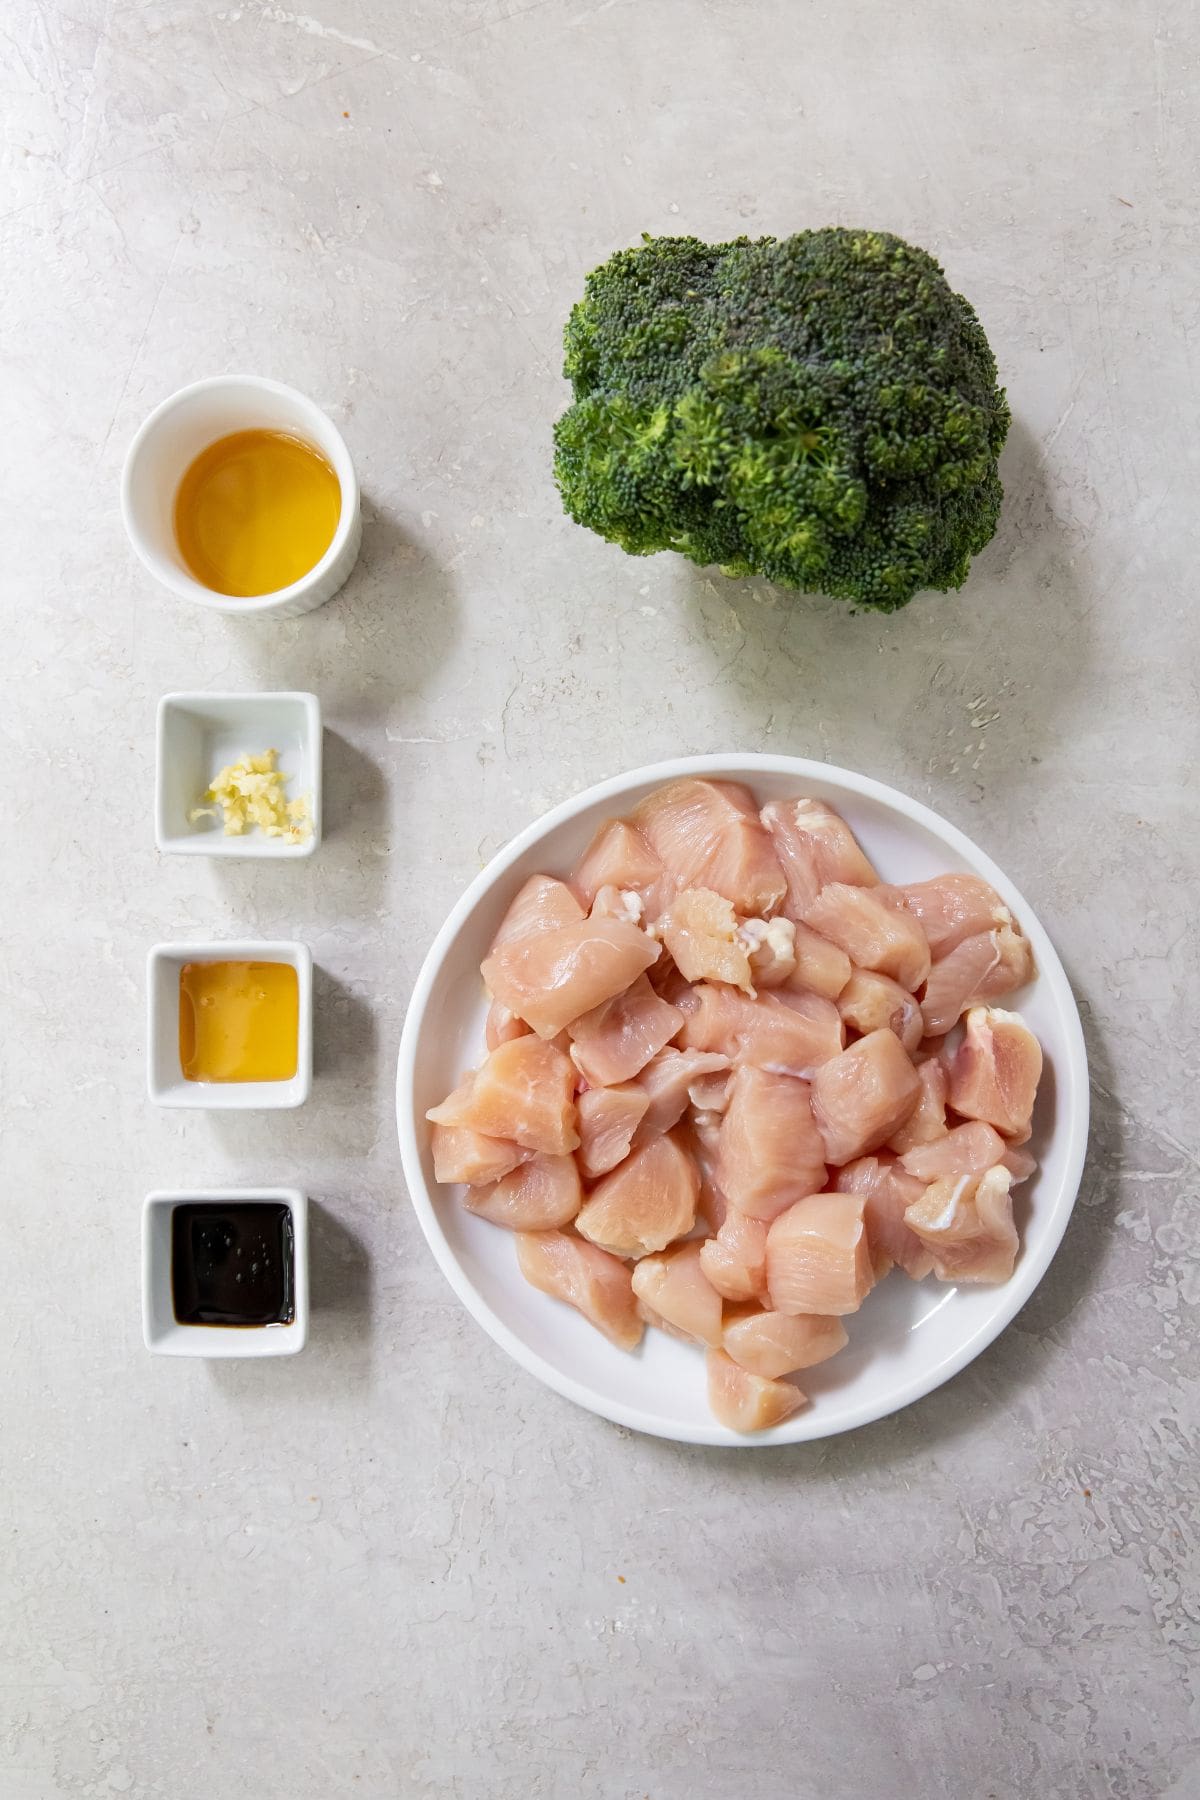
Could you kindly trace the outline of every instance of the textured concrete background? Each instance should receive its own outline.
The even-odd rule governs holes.
[[[1079,6],[708,0],[301,0],[301,5],[10,1],[5,10],[0,276],[5,537],[3,761],[3,1560],[2,1799],[455,1796],[455,1800],[1107,1796],[1198,1795],[1196,1457],[1197,880],[1197,21],[1186,0]],[[515,1370],[459,1309],[419,1239],[400,1180],[389,1089],[407,991],[432,932],[471,873],[515,828],[592,778],[662,755],[731,747],[788,749],[851,764],[924,797],[979,839],[1035,901],[1075,980],[1094,1058],[1095,1144],[1074,1224],[1041,1291],[992,1350],[938,1396],[853,1438],[771,1455],[704,1453],[636,1439],[573,1409]],[[983,316],[1014,402],[1003,525],[965,590],[879,622],[660,559],[636,563],[563,520],[549,474],[548,425],[563,403],[558,333],[586,269],[642,231],[777,232],[828,222],[887,226],[931,248]],[[254,626],[192,612],[151,586],[122,540],[116,482],[127,439],[151,405],[189,378],[241,367],[288,379],[331,408],[359,462],[368,514],[361,567],[340,599],[306,621]],[[138,1211],[147,1188],[221,1179],[302,1183],[316,1202],[312,1344],[293,1362],[209,1367],[147,1357],[138,1320]],[[318,1087],[301,1115],[156,1114],[144,1100],[142,959],[154,939],[237,931],[303,935],[318,957]],[[152,724],[161,691],[198,685],[313,686],[328,712],[327,846],[304,867],[159,861],[151,842]]]

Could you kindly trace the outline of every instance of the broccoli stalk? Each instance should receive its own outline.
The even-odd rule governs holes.
[[[693,561],[888,612],[906,605],[920,589],[957,589],[996,527],[1002,492],[996,464],[1011,418],[986,336],[970,304],[951,290],[934,258],[890,234],[829,228],[792,236],[709,245],[690,238],[646,238],[639,248],[619,252],[590,274],[565,330],[565,367],[575,398],[555,427],[555,475],[568,515],[635,555],[674,549]]]

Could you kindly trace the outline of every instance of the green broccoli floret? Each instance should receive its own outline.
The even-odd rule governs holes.
[[[986,336],[970,304],[952,291],[933,257],[890,234],[832,228],[710,246],[690,238],[646,238],[641,247],[617,253],[590,275],[565,329],[565,369],[575,400],[555,426],[555,474],[568,515],[635,555],[674,549],[693,560],[887,612],[905,606],[920,589],[957,589],[996,527],[1002,492],[996,464],[1011,418]]]

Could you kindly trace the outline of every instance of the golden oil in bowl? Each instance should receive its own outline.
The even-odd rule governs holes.
[[[194,579],[217,594],[242,598],[271,594],[293,585],[319,563],[333,540],[341,515],[341,489],[337,473],[323,455],[300,437],[273,429],[248,429],[229,434],[208,445],[188,466],[178,488],[174,511],[175,536],[183,562]]]

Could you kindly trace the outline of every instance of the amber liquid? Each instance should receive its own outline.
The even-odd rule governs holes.
[[[297,1073],[299,1036],[299,984],[295,968],[282,962],[230,962],[186,963],[180,971],[179,1008],[179,1045],[181,1070],[186,1080],[201,1082],[289,1081]]]
[[[298,437],[280,431],[253,429],[222,437],[200,453],[185,472],[176,496],[173,529],[186,568],[200,584],[221,595],[244,598],[277,592],[304,576],[320,561],[333,539],[341,513],[341,487],[334,469],[318,451]]]

